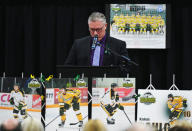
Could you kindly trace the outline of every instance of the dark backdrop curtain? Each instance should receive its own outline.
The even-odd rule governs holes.
[[[33,73],[50,73],[55,72],[55,66],[63,64],[75,39],[88,35],[89,35],[87,19],[91,12],[98,11],[105,13],[105,4],[91,4],[87,5],[79,4],[48,4],[50,5],[42,4],[26,4],[16,5],[2,4],[0,7],[0,61],[1,59],[0,69],[1,75],[4,71],[9,76],[19,75],[23,72],[28,74]],[[149,83],[149,75],[152,74],[154,87],[158,89],[168,89],[172,83],[172,75],[176,74],[176,84],[179,89],[191,89],[192,59],[191,61],[192,51],[191,37],[192,25],[192,9],[190,6],[182,5],[175,3],[171,3],[171,23],[171,36],[167,36],[171,38],[170,48],[163,50],[154,50],[128,49],[130,58],[139,64],[136,77],[137,79],[137,88],[146,88]]]

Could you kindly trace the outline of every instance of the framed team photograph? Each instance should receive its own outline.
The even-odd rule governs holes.
[[[126,129],[133,123],[135,122],[135,97],[134,99],[135,91],[135,78],[94,78],[92,82],[92,87],[93,85],[92,92],[92,119],[97,119],[101,120],[109,131],[125,130]]]
[[[16,119],[21,122],[27,118],[32,117],[38,119],[40,122],[41,120],[41,96],[40,98],[41,92],[41,86],[40,82],[36,79],[27,78],[15,77],[1,77],[0,91],[0,123],[8,119]]]
[[[86,78],[81,78],[77,79],[71,78],[54,78],[48,83],[46,83],[46,104],[45,125],[45,130],[47,131],[51,131],[56,129],[57,131],[61,130],[70,131],[78,131],[83,128],[83,124],[87,122],[88,120],[88,79]]]
[[[120,39],[126,42],[126,47],[130,49],[165,49],[170,46],[169,45],[169,39],[170,39],[168,34],[170,33],[170,6],[165,4],[110,4],[109,9],[111,11],[107,12],[110,14],[109,22],[110,26],[110,36]]]

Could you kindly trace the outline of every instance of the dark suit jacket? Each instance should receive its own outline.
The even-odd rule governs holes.
[[[69,54],[68,57],[65,62],[65,65],[78,66],[91,66],[90,62],[91,46],[91,36],[87,36],[80,39],[75,40],[75,41]],[[109,48],[114,51],[120,54],[121,55],[128,56],[128,54],[126,48],[126,44],[125,42],[112,37],[108,37],[106,38],[105,47],[106,47],[104,52],[103,61],[103,65],[101,66],[110,66],[114,65],[115,66],[120,64],[122,60],[121,59],[120,57],[116,56],[108,50],[106,49]]]

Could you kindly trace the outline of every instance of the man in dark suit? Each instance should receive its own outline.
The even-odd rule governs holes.
[[[68,57],[65,62],[65,65],[80,66],[115,66],[119,65],[124,61],[119,56],[115,55],[114,56],[114,52],[118,53],[119,55],[123,55],[127,57],[128,55],[126,48],[126,44],[125,42],[112,37],[107,36],[106,31],[107,26],[106,19],[104,15],[104,14],[98,12],[94,12],[89,16],[88,21],[89,28],[90,34],[90,36],[75,40],[75,41],[69,54]],[[93,44],[94,39],[97,38],[98,42],[95,44]]]

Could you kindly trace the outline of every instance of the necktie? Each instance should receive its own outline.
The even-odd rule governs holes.
[[[101,47],[98,43],[95,49],[93,57],[93,61],[92,66],[99,66],[100,58],[100,53]]]

